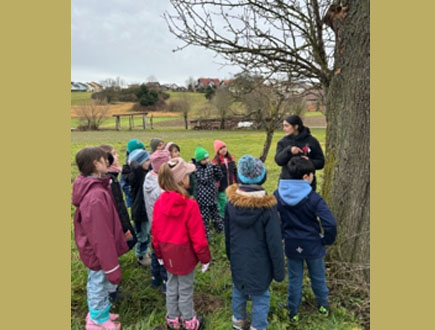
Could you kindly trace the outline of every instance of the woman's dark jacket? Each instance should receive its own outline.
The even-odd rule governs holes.
[[[228,204],[226,204],[224,221],[225,227],[225,239],[227,256],[230,261],[233,282],[237,289],[245,294],[252,295],[260,294],[267,290],[273,278],[279,282],[284,281],[284,259],[281,238],[280,225],[277,212],[277,202],[274,196],[270,195],[255,197],[247,190],[264,191],[260,186],[239,186],[248,194],[240,194],[238,183],[227,187]]]
[[[235,162],[233,156],[232,159],[228,160],[227,164],[223,163],[218,163],[214,158],[211,164],[220,166],[223,176],[218,182],[218,192],[220,193],[225,191],[227,187],[233,184],[238,182],[237,179],[237,166]]]
[[[131,238],[126,238],[127,244],[130,250],[133,248],[137,241],[136,233],[130,221],[130,217],[127,210],[123,196],[120,184],[118,180],[118,173],[114,172],[108,172],[107,175],[111,177],[110,185],[112,193],[114,198],[115,204],[121,223],[124,234],[130,231],[131,235]]]
[[[317,139],[312,136],[308,127],[304,127],[298,135],[294,136],[293,135],[284,137],[278,142],[275,157],[275,161],[281,168],[281,172],[280,179],[290,179],[290,177],[287,166],[288,163],[293,156],[307,156],[312,162],[316,170],[321,170],[324,166],[325,160],[323,152]],[[294,146],[301,148],[306,151],[297,155],[291,154],[291,149]],[[315,177],[312,184],[313,190],[316,190],[316,179]]]
[[[146,175],[148,171],[144,169],[138,162],[134,161],[129,165],[124,165],[122,171],[122,177],[131,188],[131,195],[133,199],[133,203],[131,208],[131,212],[133,221],[137,224],[148,221],[145,205],[144,197],[143,192],[143,185]]]

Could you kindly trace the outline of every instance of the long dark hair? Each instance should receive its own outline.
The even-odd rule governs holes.
[[[220,165],[221,163],[219,155],[219,150],[217,153],[216,151],[215,157],[214,155],[213,161]],[[232,161],[232,157],[233,158],[231,154],[229,152],[227,148],[227,152],[223,157],[227,158],[230,161]]]
[[[300,133],[305,127],[301,119],[298,115],[288,115],[284,120],[289,123],[289,124],[293,126],[298,125],[298,129],[297,129]]]

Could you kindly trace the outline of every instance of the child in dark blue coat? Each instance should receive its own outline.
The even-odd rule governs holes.
[[[278,211],[281,217],[281,225],[282,235],[285,241],[285,251],[288,261],[288,274],[289,278],[288,293],[288,303],[290,322],[295,323],[299,318],[298,314],[301,301],[304,265],[304,260],[307,265],[313,291],[316,297],[320,313],[327,315],[329,310],[328,295],[328,289],[326,283],[324,259],[325,253],[325,245],[330,245],[335,241],[336,233],[336,222],[325,201],[320,195],[313,191],[311,185],[314,175],[315,168],[310,160],[300,157],[293,157],[287,165],[288,173],[279,182],[279,186],[275,193],[278,203]]]

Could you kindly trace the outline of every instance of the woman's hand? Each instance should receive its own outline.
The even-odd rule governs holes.
[[[302,149],[298,148],[300,147],[293,146],[291,149],[291,153],[295,155],[302,153],[303,153]]]

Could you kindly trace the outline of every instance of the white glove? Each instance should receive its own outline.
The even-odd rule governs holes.
[[[161,265],[164,265],[164,263],[163,259],[158,259],[158,263]]]
[[[201,271],[202,273],[206,272],[210,264],[211,263],[206,263],[208,264],[203,264],[202,267]]]

